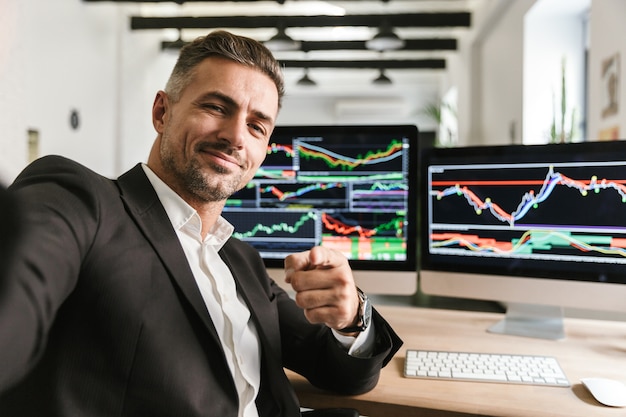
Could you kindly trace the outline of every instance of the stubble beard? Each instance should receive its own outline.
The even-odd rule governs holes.
[[[209,148],[223,151],[225,147],[220,145],[204,143],[196,145],[194,152],[194,157],[186,163],[178,164],[176,160],[176,153],[166,148],[161,149],[161,154],[164,167],[174,176],[177,183],[190,197],[202,202],[214,202],[223,201],[227,199],[239,189],[243,174],[240,172],[233,174],[230,170],[218,165],[201,161],[197,156],[201,148]]]

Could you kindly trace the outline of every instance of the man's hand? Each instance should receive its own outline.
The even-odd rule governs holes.
[[[337,330],[354,325],[358,318],[359,300],[351,269],[345,256],[339,252],[318,246],[309,251],[293,254],[286,257],[285,266],[286,282],[291,284],[296,293],[295,300],[297,305],[304,309],[305,316],[312,323],[323,323],[327,326]]]

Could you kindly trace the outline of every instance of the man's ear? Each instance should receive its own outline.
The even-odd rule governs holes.
[[[158,133],[162,133],[166,115],[169,104],[168,98],[167,94],[163,91],[158,91],[155,98],[153,105],[152,112],[152,117],[153,125],[155,129]]]

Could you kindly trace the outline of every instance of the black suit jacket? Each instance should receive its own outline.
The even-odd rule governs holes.
[[[0,388],[8,388],[0,397],[0,416],[103,416],[236,416],[238,404],[234,384],[218,337],[173,228],[155,192],[139,164],[117,180],[108,179],[62,157],[45,157],[28,166],[9,189],[19,197],[25,222],[23,237],[17,251],[16,268],[3,280],[0,295]],[[246,244],[231,237],[219,253],[236,279],[238,291],[249,307],[260,338],[262,350],[261,390],[256,402],[262,416],[299,416],[298,402],[282,367],[304,374],[315,385],[341,393],[360,393],[375,387],[380,370],[400,347],[401,341],[382,318],[374,312],[377,335],[376,355],[367,359],[352,358],[339,348],[328,327],[309,324],[294,301],[268,277],[258,253]]]

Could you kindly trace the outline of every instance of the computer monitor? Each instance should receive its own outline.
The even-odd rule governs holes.
[[[626,312],[626,141],[539,145],[491,146],[427,149],[421,155],[421,174],[420,287],[425,294],[499,301],[507,305],[506,318],[489,331],[553,339],[564,337],[562,317],[564,307]]]
[[[417,291],[416,248],[417,234],[416,213],[417,189],[418,129],[411,125],[351,125],[347,126],[276,126],[269,143],[266,159],[251,182],[227,201],[223,216],[236,227],[234,236],[248,242],[259,251],[264,260],[269,273],[279,284],[284,284],[283,258],[292,253],[307,250],[316,245],[337,249],[347,257],[353,270],[356,283],[363,291],[375,294],[413,294]]]

